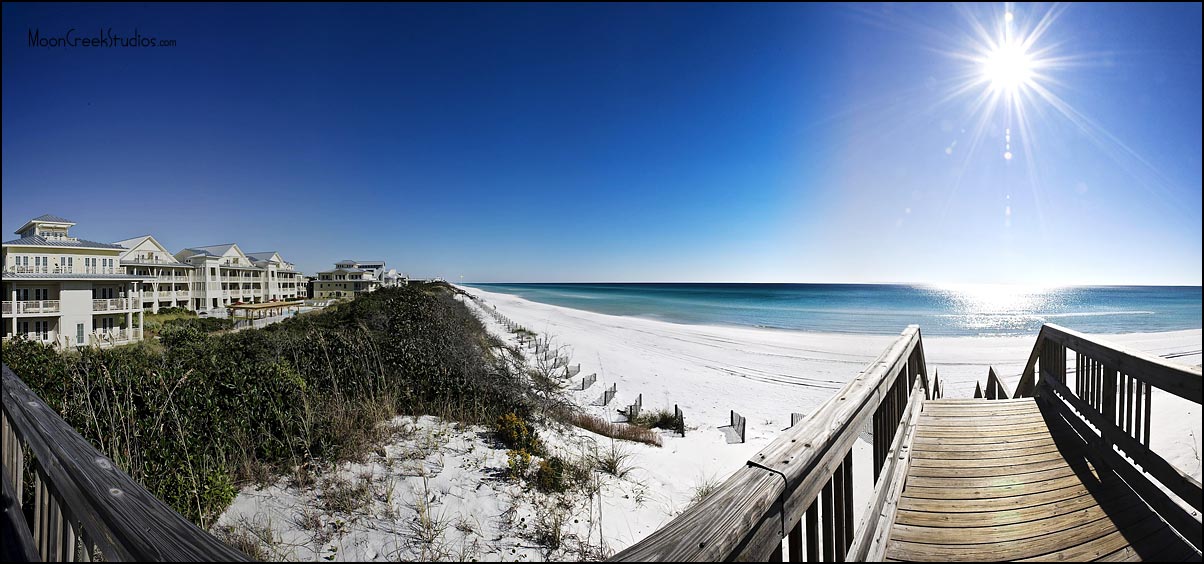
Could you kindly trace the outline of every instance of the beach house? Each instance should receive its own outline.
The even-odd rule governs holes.
[[[363,263],[364,268],[357,261],[345,260],[336,263],[333,270],[319,272],[314,284],[313,298],[318,299],[347,298],[360,294],[374,291],[382,285],[379,276],[384,267],[383,261],[377,262]]]
[[[291,263],[286,261],[276,251],[243,253],[236,243],[188,248],[173,255],[150,234],[115,243],[125,249],[120,262],[126,272],[147,279],[142,288],[142,308],[154,312],[167,307],[180,307],[191,310],[220,309],[236,303],[257,303],[298,299],[298,274]]]
[[[69,234],[75,222],[52,215],[43,215],[26,222],[16,233],[20,238],[2,243],[3,265],[3,339],[11,339],[19,336],[65,347],[96,344],[104,347],[141,340],[143,277],[127,271],[121,263],[121,257],[126,250],[124,246],[77,238]]]

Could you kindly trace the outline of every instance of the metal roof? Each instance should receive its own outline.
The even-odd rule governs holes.
[[[62,247],[95,248],[126,250],[125,247],[113,244],[91,241],[83,239],[66,240],[50,239],[35,235],[4,242],[3,245],[8,246],[45,246]]]
[[[61,217],[49,214],[45,214],[38,217],[32,219],[26,223],[33,222],[41,222],[64,223],[70,223],[74,224],[75,222]]]
[[[224,255],[228,250],[235,246],[235,243],[230,243],[228,244],[224,244],[196,247],[186,248],[185,251],[192,251],[196,254]]]

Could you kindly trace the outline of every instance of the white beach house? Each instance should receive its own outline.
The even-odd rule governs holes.
[[[3,243],[3,302],[4,340],[20,336],[65,347],[95,344],[103,346],[133,342],[141,339],[143,277],[126,272],[120,261],[125,248],[119,245],[86,240],[70,236],[69,231],[76,223],[54,215],[43,215],[29,221],[16,232],[20,238]]]
[[[142,307],[153,312],[166,307],[180,307],[191,310],[221,309],[236,303],[257,303],[298,299],[302,296],[298,289],[299,275],[292,264],[286,261],[276,252],[243,253],[236,243],[188,248],[173,255],[151,235],[116,242],[127,250],[122,255],[121,263],[128,273],[147,279],[142,288]]]
[[[347,298],[374,291],[381,286],[381,277],[384,273],[384,261],[372,261],[360,262],[349,260],[336,262],[334,270],[319,272],[314,283],[314,299]]]

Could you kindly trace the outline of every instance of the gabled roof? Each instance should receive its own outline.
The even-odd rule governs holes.
[[[152,243],[156,250],[177,261],[173,264],[183,265],[168,250],[151,235],[146,235],[115,242],[118,245],[124,248],[126,252],[122,254],[122,262],[137,262],[142,259],[138,257],[129,258],[136,248],[142,246],[144,242],[148,241]]]
[[[270,261],[274,259],[280,262],[284,262],[283,260],[276,251],[268,251],[266,252],[255,252],[245,253],[246,256],[256,261]]]
[[[4,242],[3,246],[41,246],[64,247],[113,249],[123,250],[126,248],[119,245],[104,243],[81,239],[47,239],[43,237],[34,235]]]
[[[153,238],[150,234],[127,239],[114,242],[114,244],[130,249],[134,248],[143,242],[147,238]]]
[[[223,256],[232,248],[238,246],[234,243],[228,243],[230,244],[225,244],[188,248],[184,251],[192,251],[196,254],[206,254],[218,256]]]

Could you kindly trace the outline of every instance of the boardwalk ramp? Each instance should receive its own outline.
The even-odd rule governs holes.
[[[911,462],[886,549],[887,561],[945,561],[1024,560],[1081,561],[1190,560],[1195,554],[1115,472],[1090,461],[1085,441],[1055,413],[1043,412],[1035,398],[1005,400],[957,399],[925,401],[911,448]]]

